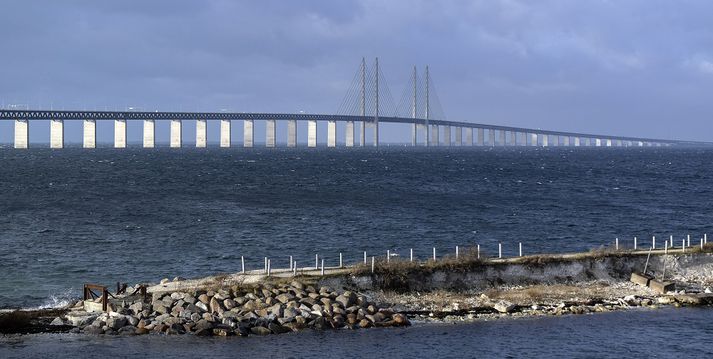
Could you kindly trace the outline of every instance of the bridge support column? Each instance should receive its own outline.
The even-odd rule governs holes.
[[[50,148],[56,148],[60,149],[64,147],[64,131],[63,120],[58,120],[52,119],[54,120],[50,120]]]
[[[417,144],[417,124],[415,123],[414,122],[411,126],[411,132],[412,136],[411,143],[414,148]]]
[[[253,147],[254,143],[254,121],[252,120],[243,120],[244,127],[243,140],[243,146],[246,147]]]
[[[118,119],[114,121],[114,148],[126,148],[126,136],[127,132],[126,127],[126,119]]]
[[[376,147],[380,146],[379,145],[379,125],[378,121],[375,121],[373,124],[373,131],[374,129],[373,136],[373,145]]]
[[[365,146],[366,142],[366,127],[367,123],[366,121],[362,121],[360,122],[359,135],[359,140],[360,138],[359,144],[361,147]]]
[[[29,148],[29,121],[26,119],[16,119],[14,126],[14,148],[19,149],[25,149]]]
[[[473,128],[469,127],[467,127],[464,129],[465,133],[465,141],[464,145],[467,146],[473,146]]]
[[[451,127],[449,126],[443,126],[444,142],[444,146],[451,146]]]
[[[595,144],[593,145],[596,147],[601,147],[602,145],[602,140],[598,138],[595,138],[594,141]]]
[[[606,147],[611,147],[612,145],[612,140],[610,139],[606,139]]]
[[[488,130],[489,134],[489,141],[488,145],[491,146],[495,146],[495,131],[494,129],[490,129]]]
[[[510,144],[513,146],[517,146],[517,132],[515,131],[510,131]]]
[[[549,135],[547,134],[542,134],[542,147],[548,147],[549,145]]]
[[[354,145],[355,134],[354,121],[347,121],[345,124],[345,146],[348,147],[353,147]]]
[[[155,148],[155,120],[143,120],[143,139],[142,143],[144,148]]]
[[[315,120],[308,120],[308,147],[316,147],[317,145],[317,121]]]
[[[574,145],[575,147],[579,147],[580,145],[580,141],[581,141],[580,137],[574,137]]]
[[[502,146],[506,146],[506,131],[504,130],[499,130],[499,145]]]
[[[478,128],[477,131],[477,145],[480,146],[485,146],[485,130],[482,128]]]
[[[566,147],[570,146],[570,136],[564,136],[564,139],[563,146],[568,146]]]
[[[207,120],[197,119],[196,122],[196,147],[199,148],[205,148],[207,145]]]
[[[231,147],[231,120],[228,120],[224,119],[220,121],[220,147],[227,148]]]
[[[622,140],[618,139],[616,140],[615,141],[615,146],[620,147],[622,147]]]
[[[458,126],[459,127],[455,127],[455,146],[462,146],[462,134],[463,130],[462,127]]]
[[[265,125],[266,123],[266,129],[265,146],[269,148],[272,148],[276,146],[276,120],[266,120]]]
[[[287,147],[296,147],[297,141],[297,121],[295,120],[288,120],[287,123]]]
[[[327,147],[336,147],[336,121],[328,121],[327,126]]]
[[[96,120],[83,120],[83,148],[96,148]]]
[[[182,121],[174,119],[170,123],[170,148],[180,148],[182,145]]]

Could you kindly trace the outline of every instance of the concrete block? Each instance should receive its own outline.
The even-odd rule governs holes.
[[[83,120],[83,148],[96,148],[96,120]]]
[[[630,281],[637,284],[644,286],[648,286],[649,282],[652,278],[649,276],[644,274],[633,272],[632,271]]]
[[[231,147],[231,120],[221,120],[220,125],[220,147],[224,148],[228,148]]]
[[[661,294],[664,294],[675,290],[675,284],[674,282],[666,281],[661,281],[653,279],[650,279],[648,285],[651,289]]]
[[[22,119],[16,119],[14,127],[14,148],[19,149],[25,149],[29,148],[29,124],[28,120]]]

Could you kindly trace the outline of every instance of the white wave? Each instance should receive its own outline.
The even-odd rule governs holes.
[[[26,308],[21,308],[24,310],[34,310],[51,309],[64,307],[69,305],[73,303],[77,300],[77,292],[73,288],[69,288],[63,292],[51,295],[47,298],[38,306]]]

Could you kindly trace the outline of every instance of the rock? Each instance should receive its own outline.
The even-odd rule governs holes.
[[[657,298],[657,302],[660,304],[662,304],[666,305],[671,304],[675,302],[675,299],[671,296],[662,296]]]
[[[350,291],[345,291],[344,293],[338,296],[335,300],[337,302],[341,304],[344,308],[348,308],[353,306],[357,304],[358,298],[356,294]]]
[[[213,330],[211,329],[203,328],[205,329],[201,329],[194,332],[194,335],[199,336],[212,336],[213,334]]]
[[[135,335],[136,333],[136,328],[132,326],[125,326],[121,328],[117,331],[117,333],[123,335]]]
[[[58,326],[65,325],[64,321],[59,317],[57,317],[49,324],[52,326]]]
[[[281,305],[279,304],[275,304],[275,305],[269,308],[268,310],[269,312],[277,317],[282,317],[283,315],[283,309]]]
[[[214,324],[211,322],[204,319],[200,319],[202,320],[197,321],[193,328],[195,331],[203,329],[211,329],[211,331],[214,327]]]
[[[210,302],[210,298],[205,293],[200,295],[199,294],[198,300],[202,303],[208,305]]]
[[[410,325],[408,318],[404,315],[400,313],[397,313],[392,316],[392,319],[395,325],[400,326],[406,326]]]
[[[286,293],[282,293],[284,294],[277,295],[275,299],[284,304],[289,302],[291,301],[295,298],[292,294]]]
[[[201,301],[199,301],[194,304],[196,308],[200,309],[201,312],[208,312],[209,310],[208,306],[204,303]]]
[[[135,330],[135,334],[140,335],[148,334],[150,330],[146,328],[138,328]]]
[[[362,319],[359,323],[359,327],[362,328],[370,328],[372,325],[370,321],[366,319]]]
[[[513,312],[515,308],[515,304],[505,301],[498,301],[498,302],[494,304],[493,309],[494,309],[501,313],[509,313]]]
[[[183,293],[178,292],[174,292],[170,294],[171,299],[174,300],[178,300],[183,298]]]
[[[196,298],[192,295],[188,293],[185,293],[182,299],[185,303],[191,304],[195,304],[196,302]]]
[[[185,281],[185,278],[178,276],[173,278],[173,282]]]
[[[127,320],[129,324],[129,325],[133,326],[137,326],[139,323],[139,319],[135,317],[131,316],[127,316]]]
[[[91,325],[93,326],[88,326],[83,329],[83,331],[85,334],[94,335],[99,335],[104,333],[104,331],[101,327],[95,326]]]
[[[290,286],[295,288],[299,290],[304,290],[304,284],[298,281],[292,281],[290,284]]]
[[[233,330],[231,328],[227,327],[221,327],[217,328],[213,328],[212,330],[212,334],[216,336],[229,336],[233,334]]]
[[[232,309],[236,307],[236,302],[233,300],[229,298],[224,300],[223,299],[223,304],[226,310],[228,310]]]
[[[157,304],[153,306],[153,310],[158,313],[163,314],[171,313],[170,312],[169,307],[168,307],[163,304],[160,304],[163,302],[158,302]]]
[[[291,331],[290,329],[278,324],[274,323],[270,323],[268,326],[268,329],[274,334],[281,334],[286,333]]]
[[[118,316],[116,317],[112,317],[108,318],[106,322],[106,326],[113,330],[117,330],[123,327],[127,324],[127,319],[123,316]]]
[[[160,280],[160,284],[165,284],[170,282],[169,278],[164,278]]]
[[[255,326],[257,327],[252,327],[250,330],[253,334],[262,336],[271,334],[271,330],[265,327],[259,326]]]

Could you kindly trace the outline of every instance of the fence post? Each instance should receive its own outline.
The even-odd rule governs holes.
[[[652,248],[655,249],[656,249],[656,237],[654,236],[652,236]]]
[[[375,260],[373,256],[371,258],[371,269],[372,275],[375,271]]]
[[[498,245],[498,252],[499,254],[498,253],[499,258],[502,258],[502,245],[500,242]]]
[[[293,270],[293,276],[296,276],[297,264],[297,263],[295,260],[293,263],[293,267],[292,272]]]
[[[390,253],[390,250],[387,250],[387,263],[390,263],[390,255],[391,257]]]
[[[319,258],[318,254],[315,254],[315,270],[318,269],[319,269]]]
[[[411,247],[410,252],[410,262],[413,262],[413,250]]]
[[[457,246],[455,246],[455,251],[456,259],[460,258],[459,257],[459,247]]]
[[[477,244],[477,259],[480,259],[480,246],[481,245]]]
[[[522,249],[522,244],[520,241],[519,246],[519,256],[521,257],[523,256]]]
[[[339,267],[342,268],[343,268],[343,254],[341,253],[339,253]]]
[[[617,238],[615,238],[615,248],[618,252],[619,248],[619,239]]]
[[[437,248],[433,247],[433,260],[436,261],[436,249]]]
[[[365,250],[363,253],[363,259],[365,266],[367,263],[367,253]]]
[[[267,261],[267,276],[269,277],[271,273],[271,261],[269,258]]]
[[[324,265],[324,259],[322,259],[321,262],[321,274],[323,277],[325,272]]]
[[[637,238],[635,235],[634,240],[634,250],[637,250]]]
[[[245,271],[245,267],[244,256],[241,256],[241,271],[244,275]]]

